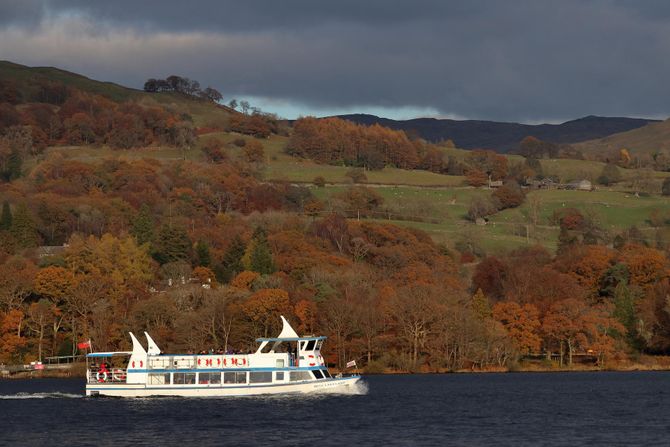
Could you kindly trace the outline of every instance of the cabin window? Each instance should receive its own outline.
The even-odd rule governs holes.
[[[316,341],[314,340],[310,340],[309,342],[308,340],[305,350],[308,351],[312,351],[314,348]]]
[[[284,381],[284,372],[276,372],[276,381]]]
[[[328,370],[327,369],[322,371],[325,377],[328,378],[332,378],[332,377]]]
[[[173,384],[195,384],[196,382],[196,373],[174,373],[173,378]]]
[[[295,372],[290,372],[290,382],[307,380],[312,380],[312,376],[309,371],[293,371]]]
[[[246,382],[246,372],[224,372],[224,383],[227,384],[245,384]]]
[[[277,359],[276,362],[276,367],[279,368],[284,368],[285,364],[284,363],[284,359]]]
[[[216,372],[218,373],[199,373],[199,379],[198,383],[201,384],[220,384],[221,382],[221,373]]]
[[[319,350],[320,352],[323,342],[323,340],[318,340],[316,346],[316,350]]]
[[[170,374],[168,373],[160,373],[158,374],[154,373],[150,373],[152,374],[148,374],[148,383],[154,385],[159,385],[170,384]]]
[[[316,379],[323,379],[324,377],[321,371],[319,370],[315,370],[313,371],[312,371]]]
[[[272,372],[251,372],[249,378],[249,382],[252,383],[268,383],[272,382]]]

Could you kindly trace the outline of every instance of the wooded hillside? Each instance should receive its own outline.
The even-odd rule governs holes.
[[[650,177],[652,193],[633,183],[639,171],[614,166],[606,168],[612,184],[607,191],[543,190],[522,182],[545,177],[554,160],[499,155],[489,151],[464,152],[449,146],[433,145],[380,126],[367,128],[338,120],[302,119],[291,129],[273,117],[259,113],[240,113],[202,98],[176,96],[173,103],[151,98],[181,93],[138,92],[114,97],[40,75],[25,82],[17,76],[12,87],[2,82],[0,142],[0,362],[21,363],[50,356],[76,354],[76,342],[92,338],[95,349],[127,349],[126,332],[148,330],[165,350],[250,349],[255,338],[279,331],[279,315],[285,315],[302,334],[328,334],[327,362],[340,368],[354,358],[370,371],[510,367],[526,355],[558,354],[561,363],[569,364],[578,353],[601,367],[639,355],[667,353],[670,348],[670,315],[665,307],[670,290],[670,210],[660,194],[662,177]],[[608,165],[570,160],[599,174]],[[366,185],[367,177],[387,179],[390,184]],[[445,182],[436,187],[422,183],[426,178]],[[501,182],[499,187],[488,189],[488,180]],[[271,177],[268,172],[281,172],[285,178]],[[309,180],[299,184],[293,174]]]

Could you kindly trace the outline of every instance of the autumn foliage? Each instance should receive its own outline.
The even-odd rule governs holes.
[[[404,132],[394,130],[378,125],[367,127],[336,118],[319,119],[311,117],[298,119],[294,124],[292,136],[287,146],[287,152],[293,155],[312,159],[320,163],[335,164],[360,167],[372,170],[381,169],[388,165],[404,169],[422,168],[436,172],[440,172],[446,169],[446,164],[440,152],[434,148],[418,140],[410,140]]]
[[[613,359],[639,354],[670,353],[670,265],[665,248],[643,245],[633,232],[612,245],[588,212],[564,206],[550,218],[559,229],[556,255],[537,245],[487,256],[470,246],[459,254],[451,248],[459,244],[446,232],[440,245],[423,230],[403,227],[378,219],[385,200],[377,190],[360,185],[341,188],[333,196],[329,212],[310,189],[285,182],[262,182],[257,171],[267,160],[262,144],[253,139],[236,138],[244,161],[231,162],[221,141],[212,139],[203,146],[207,163],[115,157],[90,161],[69,158],[65,152],[40,153],[48,145],[109,145],[120,149],[167,143],[184,149],[195,142],[190,118],[158,106],[116,101],[70,89],[56,83],[39,85],[27,98],[4,87],[0,94],[0,170],[0,363],[22,363],[49,356],[77,354],[76,342],[90,338],[100,350],[128,350],[127,331],[150,331],[165,350],[253,349],[256,337],[277,335],[282,314],[303,334],[324,334],[330,337],[324,352],[328,364],[342,368],[353,358],[373,372],[388,369],[414,371],[509,367],[524,358],[546,358],[568,365],[583,357],[602,366]],[[445,160],[439,148],[381,126],[366,127],[337,119],[297,119],[287,150],[294,155],[325,163],[350,166],[352,180],[363,183],[366,170],[392,166],[443,172],[458,168],[472,186],[505,179],[486,202],[474,202],[469,213],[473,220],[522,203],[525,192],[511,178],[507,159],[489,151],[474,151],[463,160]],[[233,130],[263,138],[275,131],[276,122],[268,116],[239,114],[229,123]],[[528,138],[523,145],[530,153],[542,155],[552,149]]]

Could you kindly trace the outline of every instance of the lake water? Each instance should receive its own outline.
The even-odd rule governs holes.
[[[358,394],[298,397],[191,399],[170,398],[152,399],[89,399],[82,396],[83,380],[45,379],[0,381],[0,445],[16,446],[156,446],[265,445],[294,446],[298,445],[377,446],[446,445],[455,446],[569,446],[670,445],[670,372],[635,372],[631,373],[474,374],[366,376],[367,389]]]

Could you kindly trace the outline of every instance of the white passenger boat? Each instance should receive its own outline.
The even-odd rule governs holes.
[[[150,335],[145,332],[148,345],[146,350],[131,332],[130,335],[133,347],[131,352],[95,352],[87,355],[87,373],[86,396],[142,397],[161,396],[212,397],[291,393],[351,393],[361,376],[331,376],[325,364],[320,352],[325,337],[299,337],[282,315],[283,328],[278,338],[258,338],[260,345],[254,354],[215,354],[203,355],[162,353]]]

